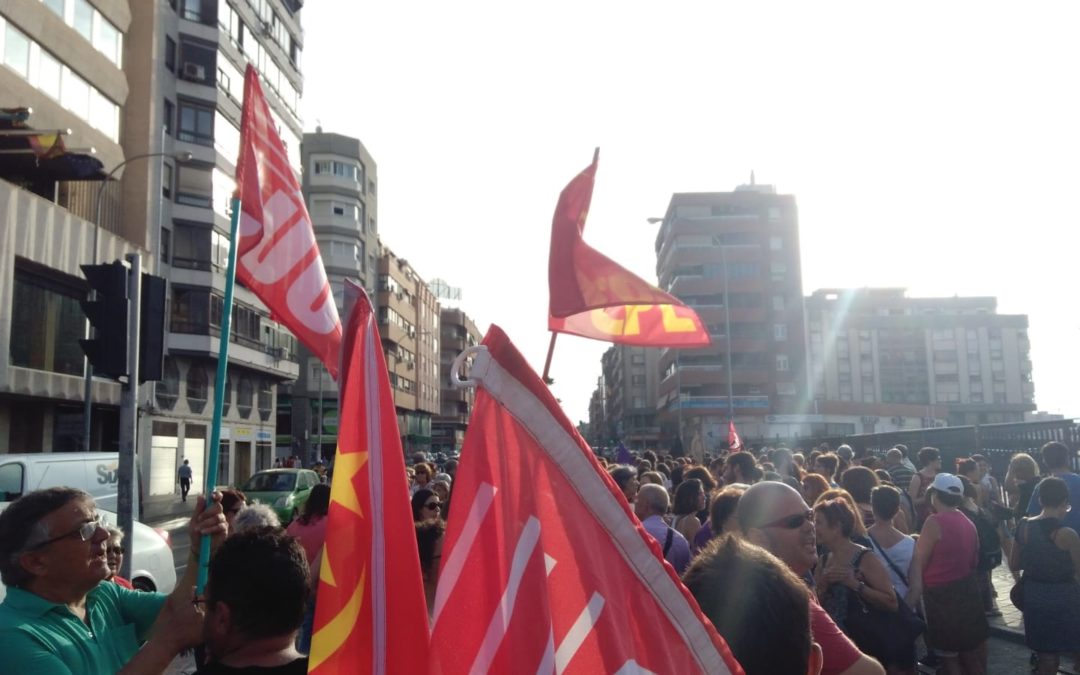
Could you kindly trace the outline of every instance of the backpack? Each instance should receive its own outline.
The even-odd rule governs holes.
[[[981,572],[993,570],[1002,563],[1002,556],[1001,543],[996,524],[991,516],[981,508],[972,514],[967,514],[975,526],[978,535],[979,545],[977,569]]]

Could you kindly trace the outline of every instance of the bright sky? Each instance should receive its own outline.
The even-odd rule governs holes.
[[[755,171],[757,180],[796,196],[800,217],[804,293],[823,287],[905,286],[911,295],[995,295],[1002,313],[1028,313],[1038,409],[1080,417],[1075,347],[1080,338],[1076,269],[1080,228],[1075,195],[1080,185],[1079,5],[1070,1],[1030,3],[907,2],[895,6],[861,2],[615,2],[550,0],[544,3],[482,2],[307,2],[301,18],[305,29],[305,127],[359,137],[378,163],[380,236],[427,280],[440,276],[464,291],[462,306],[482,328],[498,323],[539,372],[546,352],[547,262],[551,216],[561,188],[602,148],[598,176],[585,236],[594,247],[655,283],[654,226],[645,219],[663,215],[673,192],[730,191]],[[560,335],[553,364],[554,391],[572,420],[585,420],[606,344]]]

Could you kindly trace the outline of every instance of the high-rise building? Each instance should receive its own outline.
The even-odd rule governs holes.
[[[607,390],[606,397],[606,416],[615,438],[634,450],[656,449],[660,441],[660,427],[657,422],[656,402],[659,379],[659,367],[660,349],[617,344],[607,350],[602,359],[604,378]]]
[[[324,133],[320,128],[314,133],[304,134],[301,152],[304,194],[324,264],[340,315],[344,322],[344,280],[350,279],[364,286],[374,302],[374,294],[379,244],[377,234],[377,169],[375,161],[358,139],[332,133]],[[290,444],[304,457],[331,457],[336,449],[339,412],[337,387],[320,360],[300,344],[298,352],[302,366],[296,383],[283,386],[277,405],[284,422],[279,429],[278,447]]]
[[[814,400],[932,406],[946,409],[949,425],[1024,421],[1024,413],[1036,410],[1027,316],[997,314],[995,297],[908,298],[903,288],[819,289],[806,299],[813,392]]]
[[[155,157],[130,166],[122,185],[125,221],[144,224],[145,242],[135,242],[152,252],[158,271],[169,280],[167,352],[163,379],[140,398],[144,405],[139,445],[146,495],[167,498],[173,494],[177,464],[188,458],[200,485],[208,448],[229,242],[229,206],[234,187],[245,67],[255,66],[272,115],[294,171],[301,173],[300,60],[303,37],[297,0],[181,0],[170,2],[132,2],[124,66],[132,93],[126,105],[122,135],[126,155],[191,153],[190,162]],[[241,484],[252,472],[272,466],[277,422],[276,395],[281,384],[297,379],[300,371],[295,337],[270,319],[266,307],[249,291],[237,283],[233,309],[218,474],[220,484]],[[280,452],[304,455],[299,449],[289,447]]]
[[[376,278],[378,323],[396,407],[403,448],[406,453],[431,451],[433,418],[440,413],[440,361],[439,342],[440,308],[436,297],[407,261],[382,244]]]
[[[673,194],[655,242],[659,285],[696,310],[712,337],[712,346],[699,349],[665,349],[659,357],[660,378],[657,407],[661,428],[661,443],[673,448],[678,440],[688,450],[693,439],[700,439],[708,452],[726,445],[728,418],[733,417],[741,432],[750,438],[771,436],[769,417],[800,411],[800,400],[807,390],[803,304],[797,211],[794,196],[777,194],[772,186],[750,183],[730,192]]]
[[[107,172],[132,155],[120,143],[131,87],[124,67],[130,63],[129,42],[132,15],[126,0],[90,4],[85,0],[26,1],[0,4],[0,109],[0,128],[6,130],[0,162],[0,306],[0,453],[80,450],[82,446],[84,358],[77,341],[84,336],[85,320],[79,304],[88,291],[79,265],[96,259],[112,261],[144,245],[145,224],[120,218],[116,202],[118,193],[102,182]],[[120,386],[111,380],[95,379],[92,394],[98,405],[92,435],[96,447],[116,448]],[[29,132],[62,132],[68,152],[53,159],[48,147],[33,148]],[[90,222],[100,194],[102,229]],[[47,137],[32,141],[52,143]]]
[[[440,311],[440,331],[441,335],[440,354],[441,376],[439,380],[441,389],[440,413],[433,422],[433,451],[455,452],[461,449],[475,398],[475,389],[471,387],[457,388],[451,386],[449,376],[454,359],[467,348],[477,345],[482,337],[473,320],[460,308],[442,307]]]

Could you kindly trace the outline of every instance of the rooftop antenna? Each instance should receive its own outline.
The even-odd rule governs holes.
[[[755,174],[753,170],[751,171],[750,184],[751,186],[755,185]]]

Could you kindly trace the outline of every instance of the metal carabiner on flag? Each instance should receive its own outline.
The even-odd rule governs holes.
[[[483,382],[482,373],[487,368],[481,366],[490,360],[487,347],[483,345],[476,345],[467,348],[458,355],[453,361],[450,374],[450,383],[454,389],[461,389],[478,386]],[[461,378],[462,368],[470,358],[476,356],[475,360],[471,362],[471,366],[468,376]]]

